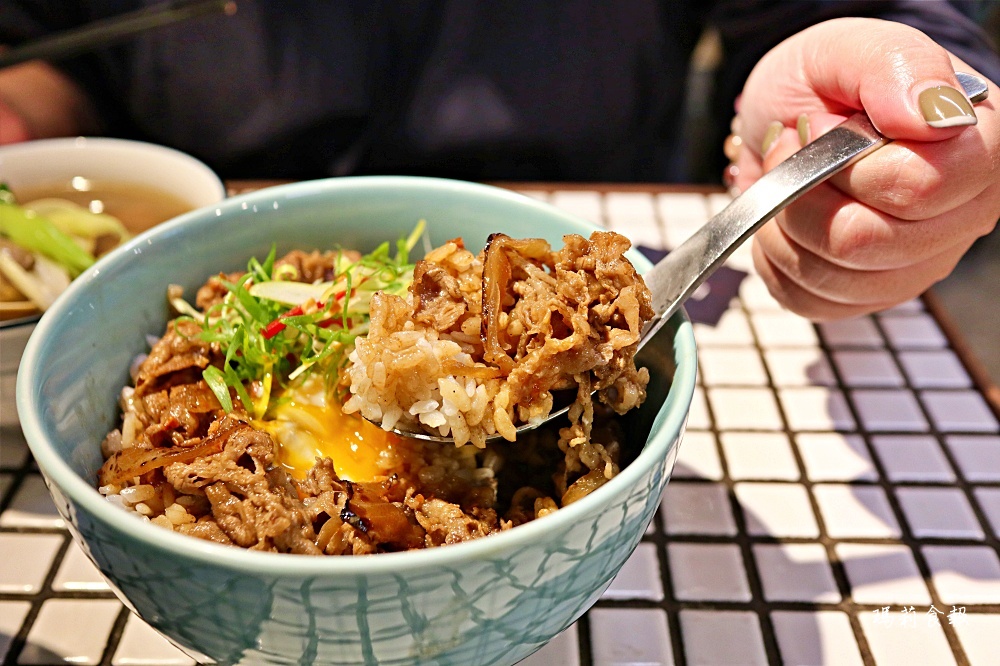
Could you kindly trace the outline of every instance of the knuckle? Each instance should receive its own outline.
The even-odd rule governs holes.
[[[838,214],[840,218],[831,227],[827,251],[831,262],[843,267],[857,269],[868,269],[872,257],[883,251],[883,239],[876,225],[871,224],[864,212],[863,207],[857,204],[844,206]]]
[[[896,218],[908,220],[919,220],[930,216],[941,199],[946,182],[941,170],[933,166],[916,153],[906,151],[905,155],[894,164],[892,168],[885,169],[875,190],[872,205],[879,210]]]

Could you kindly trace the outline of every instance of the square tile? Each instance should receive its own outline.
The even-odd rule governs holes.
[[[746,611],[683,610],[679,614],[687,663],[702,666],[731,666],[736,663],[745,666],[764,666],[768,663],[758,617],[755,613]]]
[[[773,312],[769,311],[759,311],[751,314],[751,323],[760,344],[764,348],[787,347],[815,347],[819,343],[813,323],[808,320],[790,312],[781,310]]]
[[[770,613],[783,663],[802,666],[811,665],[836,664],[842,666],[861,666],[863,662],[848,616],[840,611],[777,611]]]
[[[62,528],[64,524],[53,503],[46,487],[40,475],[33,474],[25,478],[16,492],[12,501],[0,516],[0,527]]]
[[[707,349],[711,347],[746,346],[753,346],[754,340],[748,318],[742,310],[735,308],[730,308],[722,314],[717,324],[711,325],[706,323],[696,322],[693,327],[696,341],[700,349]]]
[[[610,228],[626,236],[636,245],[642,245],[656,249],[665,247],[665,239],[660,227],[654,207],[654,200],[652,194],[640,192],[610,192],[605,195],[604,199],[606,219]]]
[[[826,387],[805,387],[801,388],[783,388],[778,390],[780,401],[790,429],[794,431],[843,431],[856,429],[856,423],[843,392],[837,389]]]
[[[825,525],[827,534],[834,539],[859,538],[900,538],[901,530],[883,489],[879,486],[836,484],[816,484],[812,489]]]
[[[909,547],[901,544],[884,544],[850,543],[836,543],[835,551],[844,568],[851,590],[852,599],[856,604],[887,605],[895,606],[904,605],[929,606],[931,602],[929,593]]]
[[[996,662],[997,646],[996,641],[1000,631],[1000,615],[994,614],[977,614],[966,614],[962,620],[954,623],[954,629],[971,666],[994,666]]]
[[[670,666],[674,663],[672,653],[666,613],[659,609],[599,609],[589,611],[591,641],[594,664],[613,666]],[[551,662],[540,663],[536,666],[551,666]]]
[[[726,265],[731,268],[741,271],[749,275],[756,274],[756,270],[753,262],[752,243],[744,243],[734,249],[731,255],[726,259]],[[776,301],[775,303],[777,307],[781,307]]]
[[[811,543],[780,543],[776,544],[753,544],[753,552],[763,589],[764,597],[768,602],[785,601],[795,601],[815,603],[839,603],[842,598],[832,573],[826,549],[823,545]]]
[[[872,432],[887,431],[920,432],[928,430],[928,424],[913,393],[905,390],[855,390],[850,393],[863,427]]]
[[[950,349],[930,351],[904,351],[899,353],[899,360],[912,386],[919,388],[971,388],[972,384],[971,379],[966,371],[957,355]]]
[[[716,601],[749,602],[752,598],[741,553],[738,544],[680,543],[669,543],[667,547],[668,560],[674,594],[677,599],[691,601]]]
[[[729,193],[721,192],[715,192],[707,194],[708,208],[711,216],[716,215],[728,206],[733,201],[733,197]]]
[[[781,313],[784,309],[770,293],[766,285],[758,275],[750,275],[741,286],[739,294],[741,300],[746,307],[753,312],[770,312]]]
[[[779,432],[746,432],[728,431],[720,434],[720,440],[730,477],[735,480],[779,480],[792,481],[799,480],[800,474],[787,434]]]
[[[954,656],[939,624],[928,625],[921,613],[912,610],[905,613],[892,611],[888,614],[860,613],[859,618],[875,663],[880,664],[931,664],[942,666],[955,663]]]
[[[0,601],[0,663],[4,660],[27,615],[31,608],[31,603],[24,601]]]
[[[698,193],[671,193],[656,194],[656,206],[661,219],[670,224],[685,222],[693,225],[702,226],[709,218],[708,200],[705,195]]]
[[[768,380],[760,354],[753,348],[707,348],[700,350],[699,361],[704,383],[710,386],[767,386]]]
[[[560,190],[552,193],[550,201],[554,206],[598,225],[605,226],[605,218],[602,203],[602,198],[600,193],[592,191],[576,190]]]
[[[54,590],[58,592],[101,591],[110,591],[109,586],[97,568],[87,557],[82,549],[77,545],[75,541],[71,541],[67,551],[52,584]]]
[[[814,482],[827,481],[877,481],[878,473],[862,437],[854,434],[830,433],[795,433],[795,440],[809,479]]]
[[[517,190],[518,193],[531,198],[541,201],[548,202],[551,197],[550,193],[546,190],[536,189],[524,189],[520,190]]]
[[[872,437],[872,444],[881,462],[888,479],[893,482],[923,482],[954,483],[955,475],[936,438],[929,435],[881,435]]]
[[[64,536],[55,534],[9,533],[0,533],[0,560],[4,563],[0,570],[0,593],[25,594],[36,594],[42,591],[49,570],[58,552],[64,544]]]
[[[901,315],[880,315],[879,320],[891,345],[899,350],[914,349],[939,349],[947,346],[947,340],[940,328],[931,316],[927,314],[905,314]]]
[[[696,478],[711,480],[719,480],[723,478],[721,462],[714,434],[710,432],[688,430],[683,436],[681,443],[678,449],[678,455],[671,478],[675,479]]]
[[[814,538],[819,537],[819,528],[812,510],[808,494],[804,486],[798,484],[742,482],[735,484],[735,493],[744,514],[747,532],[753,536],[764,536]]]
[[[995,536],[1000,537],[1000,488],[975,488],[973,492],[976,500],[986,517]]]
[[[112,660],[112,666],[190,666],[194,666],[196,662],[181,651],[155,630],[137,616],[129,614],[123,633]]]
[[[665,218],[664,225],[664,232],[666,239],[666,244],[668,248],[676,248],[689,238],[702,227],[705,221],[681,220],[677,219]]]
[[[896,487],[895,493],[914,537],[921,538],[982,539],[985,535],[965,495],[960,488],[910,487]]]
[[[42,606],[29,632],[18,662],[25,665],[51,664],[55,661],[86,665],[95,665],[100,663],[112,627],[122,609],[122,604],[114,600],[48,599]]]
[[[827,345],[833,348],[877,348],[885,345],[882,335],[870,316],[820,323],[818,328],[823,339]]]
[[[664,530],[669,535],[709,535],[734,536],[738,533],[732,513],[731,503],[726,486],[716,483],[686,483],[672,480],[665,488],[660,507],[664,522]]]
[[[978,432],[993,433],[1000,429],[997,419],[981,394],[973,390],[939,391],[928,391],[920,392],[921,398],[937,428],[943,432]]]
[[[944,604],[959,606],[985,604],[1000,605],[1000,559],[995,551],[987,546],[923,546],[922,552],[931,572],[933,583],[939,598]]]
[[[829,361],[821,349],[794,348],[790,349],[768,349],[764,351],[766,365],[775,386],[782,387],[834,386],[838,383]]]
[[[832,352],[833,360],[845,385],[851,387],[898,387],[904,385],[904,379],[891,354],[886,350],[839,350]]]
[[[884,311],[887,314],[913,314],[922,312],[926,310],[923,301],[918,297],[896,305]]]
[[[712,428],[712,420],[709,414],[704,390],[701,386],[696,386],[692,398],[691,405],[688,416],[688,428],[696,430],[707,430]]]
[[[722,430],[782,430],[784,426],[773,392],[768,389],[746,388],[708,388],[707,393],[717,427]]]
[[[659,562],[654,544],[648,543],[641,543],[625,563],[602,596],[603,599],[645,599],[655,601],[661,601],[664,597],[663,587],[660,574]]]
[[[972,482],[985,482],[1000,481],[1000,436],[982,435],[949,435],[945,437],[945,442],[957,464],[963,477]]]
[[[614,222],[624,225],[634,223],[645,223],[656,222],[658,218],[654,196],[645,192],[626,192],[609,192],[604,195],[605,210],[608,217]]]

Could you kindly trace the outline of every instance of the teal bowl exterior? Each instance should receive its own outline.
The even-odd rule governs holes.
[[[264,257],[274,242],[279,249],[341,246],[366,250],[410,232],[418,219],[426,219],[434,244],[461,236],[470,248],[481,247],[492,230],[520,237],[542,236],[561,247],[563,233],[589,233],[595,227],[527,197],[486,186],[446,180],[400,177],[328,179],[277,187],[228,200],[165,223],[112,253],[79,278],[39,323],[25,350],[17,385],[17,405],[26,438],[60,512],[78,542],[128,607],[197,659],[220,663],[329,664],[513,664],[532,653],[582,615],[600,596],[637,545],[652,518],[673,466],[695,386],[696,354],[691,323],[679,313],[643,351],[642,362],[651,369],[650,399],[625,420],[629,438],[644,444],[636,459],[603,488],[550,516],[486,539],[429,550],[350,558],[318,558],[244,551],[178,535],[143,522],[104,501],[93,486],[101,460],[99,443],[116,422],[117,398],[131,360],[145,349],[145,336],[162,331],[167,315],[165,292],[169,283],[183,284],[189,295],[210,274],[244,268],[249,256]],[[643,271],[649,264],[636,253],[633,260]]]

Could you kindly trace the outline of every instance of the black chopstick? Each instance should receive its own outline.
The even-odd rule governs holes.
[[[35,40],[0,52],[0,69],[31,60],[58,60],[124,40],[139,33],[196,17],[221,13],[232,15],[236,10],[236,0],[175,0],[92,22],[79,27]]]

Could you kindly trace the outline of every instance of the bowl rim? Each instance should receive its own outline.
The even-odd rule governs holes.
[[[80,136],[46,138],[0,146],[0,158],[9,157],[15,154],[38,154],[66,150],[75,151],[111,149],[155,153],[181,162],[185,162],[208,177],[206,181],[218,192],[220,201],[226,197],[226,187],[219,175],[201,159],[191,154],[169,146],[141,140],[110,137],[78,135]]]
[[[218,196],[217,203],[225,200],[227,191],[225,184],[218,175],[202,160],[192,155],[171,147],[144,141],[110,137],[74,136],[41,139],[0,146],[0,160],[11,155],[25,153],[43,154],[48,152],[92,150],[115,149],[154,152],[167,157],[189,163],[194,169],[202,172]],[[0,320],[0,331],[37,324],[42,315],[36,314],[7,320]]]
[[[16,397],[21,423],[29,448],[47,481],[110,530],[125,538],[138,541],[148,548],[197,561],[203,565],[267,576],[295,576],[339,575],[352,576],[389,575],[470,560],[477,560],[538,542],[547,532],[571,528],[582,516],[600,507],[606,494],[627,492],[645,473],[664,461],[683,433],[695,389],[697,360],[692,324],[683,309],[674,315],[668,327],[673,331],[673,357],[677,368],[667,394],[667,412],[657,435],[651,437],[638,456],[613,479],[593,493],[548,516],[490,536],[441,547],[365,556],[305,556],[255,551],[212,543],[169,531],[140,520],[104,499],[93,485],[73,471],[47,442],[41,416],[44,411],[31,391],[38,378],[36,358],[42,347],[42,342],[59,324],[61,312],[71,308],[74,298],[90,281],[76,279],[57,302],[44,314],[26,346],[17,381]],[[179,216],[137,236],[99,260],[89,271],[98,272],[129,254],[131,245],[144,243],[146,237],[172,233],[174,229],[206,216],[216,217],[223,208],[236,208],[265,196],[286,195],[298,197],[360,187],[426,187],[517,199],[519,204],[536,208],[593,231],[597,226],[523,194],[493,186],[447,179],[407,176],[356,176],[315,180],[279,185],[226,199],[217,206],[208,206]]]

